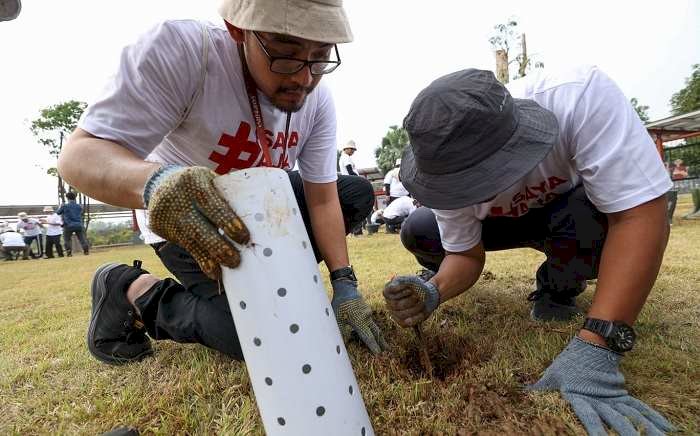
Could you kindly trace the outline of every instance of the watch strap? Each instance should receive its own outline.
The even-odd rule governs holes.
[[[609,321],[593,318],[586,318],[584,322],[583,329],[588,330],[601,336],[606,339],[609,338],[612,332],[614,324],[613,321]]]
[[[352,266],[345,266],[347,267],[340,268],[330,272],[330,280],[332,281],[346,278],[355,281],[357,281],[356,277],[353,270]]]

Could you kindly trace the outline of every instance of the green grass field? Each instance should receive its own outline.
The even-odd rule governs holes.
[[[165,270],[148,246],[98,251],[86,257],[0,263],[0,434],[99,434],[120,425],[133,425],[145,434],[259,434],[263,432],[245,366],[201,346],[164,342],[155,343],[156,356],[139,363],[120,368],[102,364],[90,356],[84,343],[90,308],[89,282],[93,271],[103,262],[140,258],[152,273],[165,275]],[[402,249],[397,235],[377,235],[348,238],[351,256],[365,294],[393,349],[377,358],[356,343],[347,345],[376,434],[585,434],[571,410],[557,393],[535,394],[522,392],[523,384],[535,381],[577,330],[580,322],[538,324],[529,320],[526,296],[533,288],[535,270],[543,256],[531,250],[514,250],[489,254],[484,275],[470,292],[445,304],[422,328],[431,345],[436,378],[427,380],[420,368],[413,331],[400,329],[387,318],[380,289],[391,275],[413,273],[418,267],[410,255]],[[675,220],[660,277],[636,326],[639,338],[637,347],[623,361],[629,391],[664,414],[686,434],[700,434],[700,222]],[[690,207],[689,197],[681,197],[676,216],[684,215]],[[582,305],[589,306],[594,287],[590,286],[581,299]]]

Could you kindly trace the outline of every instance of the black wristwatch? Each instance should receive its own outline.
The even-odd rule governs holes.
[[[357,281],[354,271],[352,266],[347,266],[342,268],[334,270],[330,274],[330,280],[333,281],[339,279],[348,279],[353,281]]]
[[[610,321],[591,318],[587,318],[584,322],[583,329],[590,331],[599,335],[605,339],[606,343],[610,349],[619,353],[623,353],[631,350],[635,344],[636,335],[632,327],[620,321]]]

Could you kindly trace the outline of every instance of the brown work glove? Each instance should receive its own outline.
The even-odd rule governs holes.
[[[216,173],[204,167],[184,167],[173,165],[166,165],[158,170],[149,178],[144,190],[144,202],[148,210],[150,229],[163,238],[184,248],[197,262],[205,274],[217,281],[221,276],[220,264],[234,269],[240,262],[240,254],[230,240],[243,244],[248,244],[250,237],[248,229],[216,189],[213,183]],[[219,233],[219,229],[223,230],[223,235]]]

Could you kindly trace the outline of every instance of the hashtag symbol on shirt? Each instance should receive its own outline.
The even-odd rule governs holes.
[[[210,154],[209,160],[218,164],[214,171],[218,174],[226,174],[232,170],[248,168],[252,167],[258,159],[261,150],[257,143],[248,139],[251,131],[251,126],[245,122],[241,122],[235,135],[233,136],[223,133],[220,138],[218,145],[228,148],[223,154],[215,151]]]

